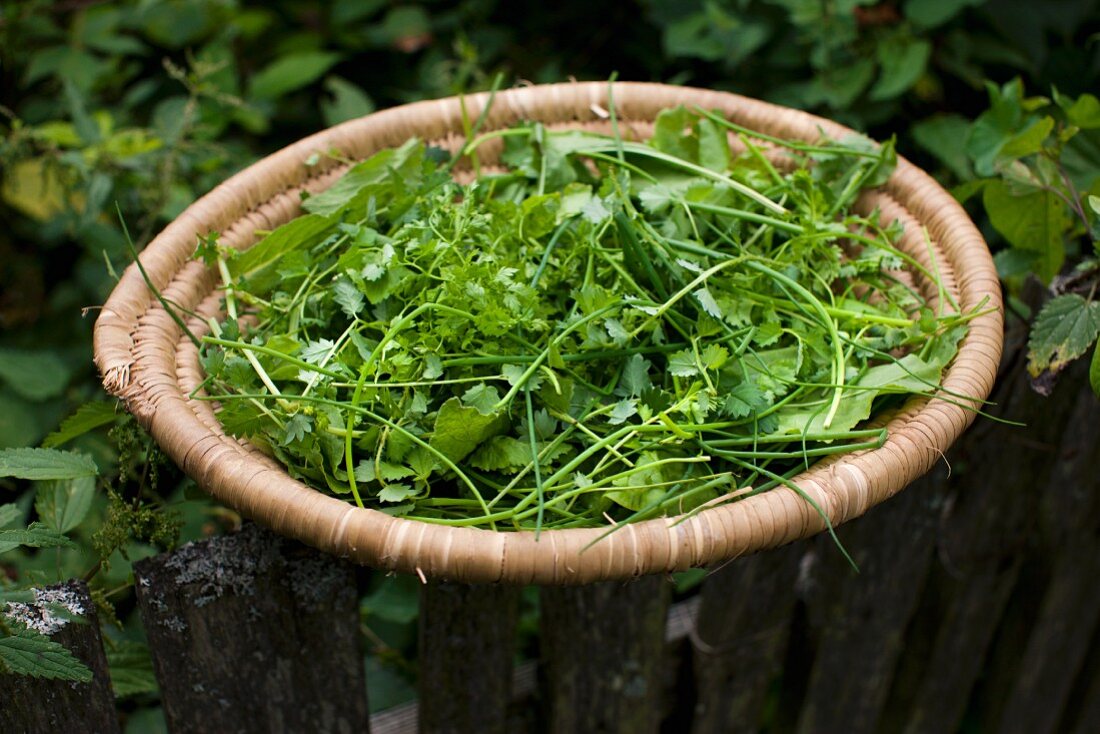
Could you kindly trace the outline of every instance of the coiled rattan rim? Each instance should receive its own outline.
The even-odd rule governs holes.
[[[664,518],[626,526],[593,544],[604,529],[556,530],[540,534],[445,527],[400,519],[352,505],[301,484],[255,448],[224,435],[209,405],[186,397],[203,380],[196,350],[153,296],[135,265],[129,266],[101,312],[94,333],[95,358],[107,389],[120,398],[180,467],[214,497],[273,530],[339,556],[374,567],[468,582],[579,584],[703,566],[806,537],[826,527],[818,513],[794,491],[783,487],[704,511],[680,522]],[[820,462],[793,480],[837,524],[862,514],[928,470],[974,418],[974,410],[992,389],[1002,347],[1001,288],[986,244],[961,207],[929,175],[901,159],[884,190],[865,197],[865,208],[879,207],[885,220],[901,219],[907,229],[903,246],[929,266],[933,256],[963,310],[984,304],[944,377],[944,389],[973,400],[915,398],[888,421],[889,437],[881,448]],[[347,167],[338,160],[358,160],[415,136],[452,148],[462,143],[462,118],[475,119],[489,100],[487,93],[405,105],[336,126],[295,143],[235,175],[184,211],[141,253],[141,262],[164,298],[200,315],[218,313],[216,275],[192,257],[199,236],[219,231],[222,243],[245,248],[257,240],[256,230],[269,230],[298,215],[299,190],[324,190]],[[744,126],[782,137],[806,139],[850,134],[851,130],[822,118],[728,93],[644,83],[569,83],[512,89],[496,95],[482,130],[496,129],[526,118],[560,126],[605,125],[611,92],[621,129],[643,128],[660,110],[681,104],[719,110]],[[202,332],[203,321],[192,318],[190,328]]]

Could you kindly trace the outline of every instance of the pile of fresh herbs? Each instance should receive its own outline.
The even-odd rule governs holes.
[[[875,411],[907,394],[934,393],[969,319],[941,287],[935,311],[904,271],[937,285],[940,278],[894,246],[900,229],[851,209],[861,191],[885,183],[896,163],[893,146],[856,138],[811,145],[767,138],[706,111],[678,108],[661,113],[649,143],[577,131],[551,131],[536,122],[472,137],[454,158],[415,139],[354,166],[331,188],[302,202],[305,214],[271,232],[247,252],[228,251],[212,236],[198,250],[223,276],[226,319],[201,340],[207,380],[195,397],[216,401],[223,426],[281,459],[293,477],[385,512],[435,523],[505,529],[568,528],[685,513],[783,484],[820,456],[881,446],[885,430],[860,426]],[[476,153],[487,141],[503,138],[502,166],[481,171]],[[473,182],[457,184],[451,167],[459,160],[473,163]],[[785,164],[773,163],[766,150],[785,150]],[[728,143],[732,132],[746,150],[735,156]]]

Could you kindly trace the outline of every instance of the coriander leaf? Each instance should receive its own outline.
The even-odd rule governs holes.
[[[472,452],[480,443],[504,430],[507,424],[506,416],[499,414],[486,415],[471,407],[464,406],[458,398],[450,398],[440,407],[428,445],[437,450],[452,461],[459,461]]]
[[[469,389],[462,395],[462,401],[467,405],[476,408],[479,413],[483,415],[489,415],[493,413],[496,406],[500,399],[499,393],[495,387],[481,383]]]
[[[668,362],[668,370],[672,375],[680,377],[688,377],[700,374],[695,361],[693,353],[689,350],[682,350],[671,355]]]
[[[341,277],[333,285],[333,298],[349,318],[355,318],[362,309],[365,303],[364,295],[349,279]]]
[[[629,396],[634,397],[640,396],[645,390],[649,389],[652,385],[649,375],[649,369],[653,365],[640,354],[633,354],[624,364],[621,380],[621,384]]]
[[[1057,374],[1071,361],[1084,354],[1100,334],[1100,302],[1088,301],[1078,294],[1067,294],[1052,299],[1044,305],[1036,318],[1029,338],[1028,369],[1030,374],[1035,377],[1046,371]]]
[[[329,339],[324,338],[314,341],[309,341],[306,346],[302,348],[298,356],[305,362],[315,365],[320,365],[328,356],[335,346],[335,342]]]
[[[715,344],[711,344],[706,347],[701,355],[701,361],[704,367],[709,370],[718,370],[726,363],[729,357],[729,352],[725,347]]]
[[[704,287],[694,291],[693,295],[699,302],[707,314],[715,318],[721,319],[723,316],[723,312],[708,288]]]
[[[417,493],[414,488],[404,484],[398,483],[387,484],[387,485],[380,490],[377,496],[382,502],[399,503],[413,496]]]
[[[627,421],[628,419],[637,414],[638,410],[637,405],[638,401],[634,399],[628,399],[616,403],[608,416],[608,423],[612,425],[619,425]]]
[[[428,354],[425,359],[425,366],[422,375],[422,379],[427,380],[435,380],[443,374],[443,365],[441,360],[436,354]]]
[[[312,422],[309,417],[301,413],[297,413],[286,423],[282,440],[280,445],[288,446],[295,441],[303,440],[306,435],[312,432]]]
[[[732,419],[737,419],[746,417],[761,410],[770,403],[764,394],[754,383],[746,381],[740,383],[725,394],[721,409],[723,414]]]

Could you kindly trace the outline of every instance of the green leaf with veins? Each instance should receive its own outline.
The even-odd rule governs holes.
[[[1043,372],[1058,373],[1071,361],[1083,355],[1092,345],[1100,332],[1100,302],[1087,300],[1078,294],[1066,294],[1052,299],[1045,304],[1036,317],[1029,340],[1028,349],[1028,370],[1031,375],[1037,377]]]

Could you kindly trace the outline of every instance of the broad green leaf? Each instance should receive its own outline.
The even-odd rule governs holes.
[[[487,439],[502,432],[507,424],[507,417],[501,414],[483,414],[475,408],[466,406],[457,398],[450,398],[440,407],[429,444],[452,461],[460,461]]]
[[[417,494],[417,490],[411,486],[401,483],[390,483],[383,487],[378,494],[378,499],[384,502],[395,503],[402,502]]]
[[[723,172],[729,169],[731,157],[726,131],[711,120],[705,118],[698,121],[697,128],[699,159],[699,164],[714,171]]]
[[[1028,348],[1028,370],[1033,377],[1045,372],[1058,373],[1071,361],[1081,356],[1090,348],[1100,332],[1100,302],[1087,300],[1078,294],[1068,294],[1053,298],[1045,304],[1036,317],[1030,333]]]
[[[312,196],[302,203],[303,209],[314,214],[331,217],[358,200],[366,202],[366,197],[371,193],[368,187],[372,184],[382,184],[395,175],[409,184],[417,180],[423,159],[424,145],[414,137],[398,148],[382,150],[353,167],[328,189]]]
[[[1100,102],[1095,95],[1085,93],[1075,99],[1070,98],[1055,92],[1054,97],[1056,101],[1065,111],[1067,119],[1071,124],[1082,129],[1091,129],[1100,128]]]
[[[930,29],[941,25],[955,17],[967,7],[981,5],[985,0],[906,0],[903,8],[906,19],[918,26],[925,29]]]
[[[983,191],[983,203],[992,224],[1011,245],[1037,254],[1036,273],[1044,282],[1049,282],[1060,270],[1065,258],[1065,238],[1072,224],[1064,203],[1054,193],[1038,190],[1022,196],[1013,195],[1007,184],[998,179],[987,183]]]
[[[63,547],[76,548],[75,544],[64,535],[40,522],[36,522],[24,529],[6,529],[0,530],[0,553],[4,553],[17,547],[22,546],[38,548],[57,547]]]
[[[1036,120],[1023,130],[1005,142],[998,154],[998,158],[1020,158],[1037,153],[1042,150],[1045,141],[1054,128],[1055,122],[1052,117],[1047,116]]]
[[[33,448],[11,448],[0,450],[0,477],[11,477],[34,480],[67,479],[96,476],[98,472],[97,466],[89,456],[72,452],[53,449]]]
[[[966,150],[973,162],[975,170],[979,175],[988,177],[996,174],[995,162],[1004,144],[1016,134],[1024,125],[1025,115],[1022,83],[1018,78],[1000,87],[988,82],[987,87],[990,98],[990,107],[977,118],[971,127],[966,144]]]
[[[87,515],[95,494],[95,477],[82,477],[77,479],[65,480],[51,480],[40,483],[36,491],[35,507],[39,518],[45,525],[61,533],[66,533],[81,523]]]
[[[42,448],[54,448],[99,427],[113,422],[119,418],[116,403],[111,401],[97,401],[83,404],[71,415],[65,419],[57,430],[46,436],[42,443]]]
[[[37,401],[55,397],[63,391],[72,376],[72,371],[60,357],[49,351],[31,351],[0,348],[0,378],[7,382],[16,393],[28,399]]]
[[[894,36],[891,40],[882,42],[878,45],[878,55],[880,67],[880,74],[878,79],[869,91],[869,99],[878,101],[891,99],[900,95],[913,86],[924,73],[931,54],[931,45],[927,40],[907,38],[903,36]]]
[[[325,80],[324,88],[331,95],[331,99],[323,98],[320,104],[322,115],[326,125],[333,126],[346,121],[362,117],[375,111],[376,106],[369,96],[361,88],[347,80],[337,76],[330,76]]]
[[[42,634],[32,630],[23,628],[14,630],[13,634],[5,636],[0,635],[0,661],[8,671],[17,675],[27,675],[38,678],[66,680],[84,683],[91,682],[92,672],[66,648]]]
[[[940,380],[942,365],[923,361],[916,354],[910,354],[895,362],[870,368],[843,396],[840,406],[829,427],[824,426],[828,406],[824,403],[798,410],[780,411],[776,433],[798,435],[809,433],[820,435],[848,432],[871,415],[874,399],[882,394],[903,393],[925,393],[934,390]]]
[[[0,506],[0,529],[3,529],[19,520],[23,514],[18,505],[14,503],[7,503]]]
[[[1100,398],[1100,342],[1098,342],[1093,354],[1090,365],[1089,376],[1090,385],[1095,395]]]
[[[472,455],[469,460],[470,465],[486,471],[496,471],[509,472],[532,463],[532,452],[530,443],[521,441],[511,436],[494,436],[480,446]]]
[[[114,694],[119,699],[144,694],[155,694],[158,690],[149,649],[146,645],[128,640],[121,640],[108,647],[106,654]]]
[[[312,246],[330,229],[331,223],[326,217],[315,214],[308,214],[296,218],[274,230],[255,245],[230,260],[228,266],[230,274],[235,277],[252,273],[276,262],[291,252]]]
[[[964,181],[974,176],[966,153],[966,139],[970,126],[970,121],[959,115],[947,114],[925,119],[911,126],[910,132],[917,144],[932,154],[960,180]]]
[[[272,100],[310,84],[321,77],[341,59],[339,54],[328,52],[308,51],[283,56],[259,71],[251,78],[250,97],[260,100]]]

